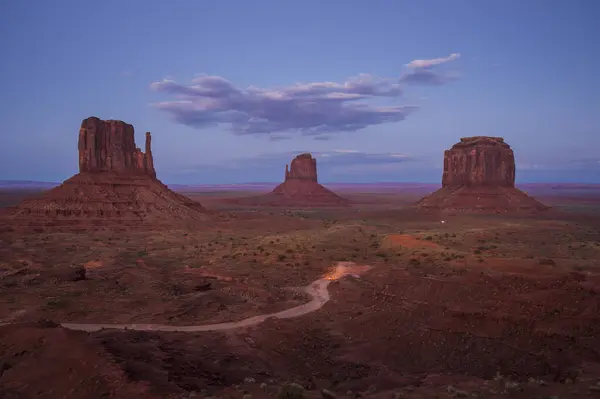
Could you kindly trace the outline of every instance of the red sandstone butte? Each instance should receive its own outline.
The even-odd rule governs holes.
[[[449,150],[444,152],[444,169],[442,179],[442,188],[419,201],[416,206],[422,209],[434,209],[448,211],[475,211],[505,213],[510,212],[534,212],[548,209],[547,207],[515,187],[515,165],[513,149],[500,137],[475,136],[463,138]]]
[[[152,155],[150,133],[146,133],[145,153],[135,146],[133,126],[124,122],[112,120],[104,121],[94,117],[83,120],[79,133],[79,173],[66,180],[59,186],[50,190],[40,197],[26,200],[16,207],[5,210],[3,216],[12,219],[14,226],[66,227],[73,226],[126,226],[186,224],[207,220],[206,210],[198,203],[180,194],[173,192],[157,178]]]
[[[119,121],[111,120],[103,121],[95,117],[91,117],[83,120],[79,133],[79,167],[80,173],[91,172],[112,172],[120,174],[144,174],[156,178],[156,173],[154,168],[151,150],[151,133],[146,133],[145,153],[136,147],[134,139],[134,129],[132,125]]]
[[[339,196],[325,187],[318,183],[316,159],[309,153],[305,153],[297,156],[292,160],[291,164],[285,166],[285,181],[277,186],[272,192],[262,196],[253,197],[236,201],[254,205],[287,206],[310,207],[333,206],[344,206],[348,204],[348,200]]]

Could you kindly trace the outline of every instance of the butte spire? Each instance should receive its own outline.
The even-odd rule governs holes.
[[[442,188],[422,199],[415,205],[419,208],[429,210],[438,210],[456,212],[471,212],[476,211],[498,213],[523,212],[535,212],[549,209],[547,207],[515,187],[515,166],[514,153],[510,146],[500,137],[475,136],[463,138],[450,149],[444,152],[444,169],[442,179]]]
[[[280,206],[303,207],[340,206],[348,205],[349,201],[339,196],[330,190],[318,183],[317,172],[317,160],[309,153],[304,153],[295,157],[290,164],[285,166],[284,182],[275,187],[273,191],[264,195],[233,200],[238,204]]]
[[[66,180],[59,186],[46,192],[41,197],[26,200],[14,208],[9,208],[4,211],[3,217],[12,221],[14,226],[69,227],[101,227],[122,226],[127,227],[184,224],[207,219],[206,210],[198,203],[184,196],[174,192],[157,179],[151,147],[151,134],[146,132],[145,153],[135,145],[133,126],[122,121],[110,120],[104,121],[94,116],[83,120],[80,128],[78,144],[79,154],[79,173]]]

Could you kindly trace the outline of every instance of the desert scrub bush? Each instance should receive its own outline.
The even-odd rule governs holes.
[[[433,239],[433,237],[431,236],[427,236],[423,239],[430,241],[434,240]]]
[[[411,258],[409,262],[409,265],[412,266],[418,266],[422,263],[417,259],[415,258]]]
[[[282,254],[278,255],[278,260],[280,261],[284,261],[286,259],[286,255]]]
[[[49,299],[46,303],[46,306],[50,308],[63,308],[67,306],[69,302],[65,299],[57,298],[51,298],[53,299]]]
[[[277,397],[279,399],[304,399],[305,395],[304,392],[304,388],[297,384],[288,384],[283,386],[280,391]]]

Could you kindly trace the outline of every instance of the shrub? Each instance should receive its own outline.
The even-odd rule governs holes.
[[[304,389],[300,385],[296,384],[289,384],[282,387],[278,395],[278,399],[304,399]]]

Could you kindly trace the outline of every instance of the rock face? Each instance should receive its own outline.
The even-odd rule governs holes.
[[[548,208],[515,187],[515,165],[513,149],[500,137],[475,136],[463,138],[449,150],[444,152],[444,169],[442,179],[442,188],[429,196],[422,199],[415,205],[424,209],[434,209],[450,211],[480,211],[489,212],[540,211]]]
[[[12,219],[14,225],[49,227],[85,227],[94,226],[103,227],[117,225],[127,227],[184,224],[207,220],[206,211],[199,203],[172,191],[156,178],[151,148],[151,134],[146,132],[145,153],[135,146],[133,126],[121,121],[104,121],[94,117],[83,120],[79,134],[79,173],[66,180],[59,186],[46,192],[42,197],[26,200],[17,207],[4,210],[2,217]]]
[[[344,206],[348,204],[347,200],[339,196],[318,183],[316,159],[309,153],[304,153],[295,157],[290,164],[285,166],[285,179],[283,183],[279,185],[270,193],[265,195],[238,200],[234,202],[250,205],[284,206],[301,207]]]
[[[465,138],[444,153],[444,171],[442,181],[442,187],[463,186],[479,186],[514,187],[515,179],[515,167],[514,154],[509,145],[505,143],[503,138],[478,136]]]
[[[151,139],[150,132],[146,133],[146,154],[135,146],[133,126],[121,121],[112,120],[104,121],[94,117],[83,120],[79,133],[79,169],[81,173],[90,172],[112,172],[120,174],[144,174],[156,178],[156,173],[154,169],[151,148]]]
[[[285,175],[285,181],[294,180],[303,181],[318,182],[317,178],[317,174],[316,159],[312,157],[312,155],[308,153],[303,154],[299,155],[292,160],[290,169],[286,164]]]

